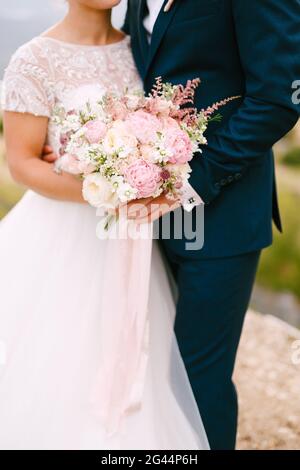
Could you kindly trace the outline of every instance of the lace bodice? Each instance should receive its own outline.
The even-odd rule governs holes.
[[[106,91],[123,92],[126,88],[132,90],[140,89],[142,85],[135,66],[130,47],[130,41],[128,36],[118,43],[100,46],[78,45],[64,42],[43,36],[39,36],[19,48],[12,58],[8,67],[5,72],[2,91],[2,109],[10,111],[33,114],[37,116],[45,116],[50,118],[56,105],[61,104],[68,110],[83,106],[87,101],[100,96]],[[48,141],[57,151],[58,145],[57,134],[55,124],[49,119]]]

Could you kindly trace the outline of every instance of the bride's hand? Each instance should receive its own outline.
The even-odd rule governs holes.
[[[165,194],[163,194],[156,198],[149,198],[136,200],[131,202],[127,204],[127,218],[133,220],[138,224],[151,223],[170,212],[175,210],[181,205],[179,201],[167,198]]]

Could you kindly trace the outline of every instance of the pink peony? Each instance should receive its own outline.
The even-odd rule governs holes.
[[[159,119],[143,110],[139,110],[135,112],[128,115],[127,122],[131,130],[139,141],[143,144],[148,144],[153,142],[157,140],[157,133],[162,130],[162,125]]]
[[[124,176],[127,182],[134,188],[138,190],[137,198],[144,198],[152,196],[158,188],[158,184],[161,180],[161,171],[159,167],[154,164],[143,159],[139,159],[130,165],[125,169]]]
[[[94,120],[86,123],[84,127],[85,131],[85,135],[90,144],[96,144],[100,143],[101,139],[105,136],[107,128],[106,126],[102,121],[98,120]]]
[[[186,163],[192,159],[193,155],[193,148],[192,143],[187,133],[180,129],[179,127],[172,126],[165,129],[164,141],[164,145],[167,151],[169,156],[168,161],[174,164],[182,164]]]

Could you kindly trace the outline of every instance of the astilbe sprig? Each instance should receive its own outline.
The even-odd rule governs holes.
[[[150,93],[150,96],[154,98],[156,98],[162,95],[163,86],[162,77],[160,76],[155,79],[155,82]]]
[[[212,115],[222,107],[226,105],[230,102],[237,99],[241,98],[240,94],[236,96],[233,96],[220,101],[215,103],[211,106],[205,109],[202,109],[202,111],[207,118],[211,117]],[[216,115],[219,116],[221,115]]]
[[[215,114],[219,109],[234,100],[241,98],[240,95],[227,98],[217,102],[205,109],[203,109],[199,112],[196,107],[190,105],[194,104],[196,90],[202,81],[198,78],[192,80],[188,80],[185,86],[181,84],[175,86],[167,83],[163,83],[162,78],[158,77],[156,80],[150,95],[154,98],[164,97],[166,99],[170,99],[174,106],[170,110],[170,117],[171,117],[191,127],[197,127],[199,122],[203,120],[203,118],[210,122],[214,121],[219,122],[223,117],[219,114]]]
[[[196,125],[198,120],[198,111],[196,107],[192,106],[194,103],[196,89],[197,89],[201,82],[199,78],[197,78],[192,80],[188,80],[185,86],[183,85],[179,85],[175,86],[172,99],[174,106],[170,113],[171,117],[184,123],[187,125],[192,127]]]
[[[180,106],[182,107],[189,104],[193,104],[196,90],[200,84],[201,82],[199,78],[197,78],[192,80],[188,80],[185,86],[181,84],[174,87],[174,92],[172,100],[174,105],[176,106]]]

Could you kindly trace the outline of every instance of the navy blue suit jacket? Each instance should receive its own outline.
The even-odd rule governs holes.
[[[197,252],[184,253],[186,240],[171,240],[167,242],[169,249],[176,255],[203,257],[216,257],[231,256],[260,249],[272,243],[272,218],[280,231],[281,225],[276,192],[272,146],[296,124],[299,116],[299,107],[292,102],[292,83],[300,77],[300,0],[176,0],[168,14],[161,11],[153,31],[152,41],[149,47],[142,21],[146,6],[146,0],[130,0],[124,29],[131,35],[133,52],[138,69],[144,81],[146,91],[150,90],[156,77],[162,76],[163,80],[183,84],[190,78],[200,77],[202,81],[196,96],[196,105],[201,108],[226,97],[240,94],[242,98],[221,109],[223,118],[221,123],[212,124],[207,133],[208,146],[204,147],[203,156],[195,156],[192,162],[193,171],[190,182],[205,202],[205,247]]]

